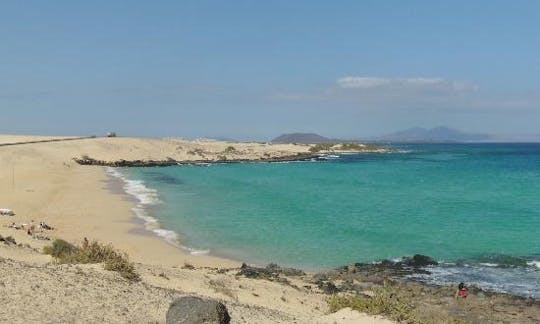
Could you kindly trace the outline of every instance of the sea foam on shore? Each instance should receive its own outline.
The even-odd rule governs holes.
[[[179,239],[178,234],[174,231],[162,228],[158,220],[149,213],[149,208],[161,204],[157,190],[154,189],[147,186],[143,180],[136,180],[130,179],[117,168],[107,167],[106,170],[107,174],[121,181],[124,192],[134,198],[137,204],[131,209],[139,219],[143,220],[145,229],[155,234],[174,246],[187,250],[192,255],[204,255],[209,254],[210,250],[200,250],[181,245]]]
[[[146,229],[165,239],[169,243],[179,247],[178,237],[175,232],[161,228],[161,227],[157,219],[151,216],[148,212],[149,207],[157,205],[161,202],[155,189],[150,188],[145,185],[144,181],[140,180],[133,180],[129,179],[121,172],[117,169],[108,166],[106,169],[107,174],[121,181],[123,190],[129,195],[133,197],[136,201],[136,205],[132,209],[135,215],[144,221],[145,230]]]
[[[504,293],[519,296],[540,299],[540,290],[538,289],[539,269],[538,267],[539,261],[502,255],[490,256],[490,262],[485,262],[486,257],[450,262],[441,261],[438,266],[431,266],[425,269],[430,274],[420,273],[409,276],[429,284],[441,285],[446,286],[465,281],[470,285],[474,285],[493,292]]]

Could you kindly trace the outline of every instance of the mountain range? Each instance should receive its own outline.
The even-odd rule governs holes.
[[[273,139],[271,143],[293,143],[310,144],[346,142],[390,142],[413,143],[462,143],[485,142],[540,142],[540,136],[536,135],[497,135],[468,133],[447,127],[441,126],[429,129],[419,127],[415,127],[400,131],[377,137],[354,140],[348,139],[340,139],[328,138],[315,133],[291,133],[283,134]]]
[[[333,142],[340,142],[340,140],[335,140],[328,138],[322,136],[314,133],[286,133],[288,134],[283,134],[275,138],[270,142],[275,143],[288,143],[311,144],[330,143]]]
[[[474,134],[462,132],[458,130],[442,126],[431,128],[432,129],[427,129],[419,127],[415,127],[382,136],[376,139],[377,141],[400,142],[475,142],[481,142],[494,141],[496,140],[496,136],[484,134]]]

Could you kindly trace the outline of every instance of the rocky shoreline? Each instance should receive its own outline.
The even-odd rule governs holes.
[[[397,261],[385,260],[375,263],[357,263],[314,274],[306,274],[300,270],[284,268],[271,264],[264,268],[243,265],[236,275],[279,282],[293,286],[291,278],[303,278],[304,286],[295,288],[319,289],[331,298],[338,296],[345,296],[365,301],[370,301],[381,299],[375,292],[383,290],[387,292],[387,297],[391,300],[399,301],[408,308],[408,312],[414,315],[415,320],[405,322],[420,323],[450,322],[455,323],[540,323],[540,301],[530,298],[489,291],[476,286],[468,286],[469,295],[467,299],[459,300],[455,298],[457,283],[455,287],[429,284],[407,278],[412,274],[429,274],[429,266],[439,264],[430,257],[422,255],[415,255],[411,257],[405,257]],[[392,317],[390,313],[384,313],[379,314]]]
[[[111,161],[99,160],[88,157],[72,158],[75,162],[81,165],[107,166],[112,167],[164,167],[178,165],[200,165],[216,163],[236,163],[259,162],[284,162],[307,161],[318,158],[320,154],[302,153],[296,153],[298,154],[277,157],[259,158],[250,159],[244,158],[236,158],[232,159],[224,158],[208,159],[186,160],[176,160],[172,159],[164,160],[122,160]]]

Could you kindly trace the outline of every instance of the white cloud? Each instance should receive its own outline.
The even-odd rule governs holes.
[[[418,92],[416,91],[461,92],[474,91],[478,89],[478,86],[474,84],[465,82],[448,80],[441,78],[427,78],[423,77],[409,78],[388,78],[357,76],[347,76],[338,79],[336,82],[338,88],[347,89],[390,91],[403,91],[405,95],[408,91]]]
[[[471,109],[473,102],[483,96],[478,90],[479,86],[470,82],[446,79],[439,77],[385,77],[363,76],[343,76],[326,87],[298,93],[284,93],[274,94],[272,99],[280,101],[295,102],[309,102],[324,105],[330,107],[350,107],[346,109],[365,110],[424,110],[435,111],[467,109]]]

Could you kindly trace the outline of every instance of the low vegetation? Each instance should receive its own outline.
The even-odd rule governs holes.
[[[365,150],[366,148],[366,146],[362,144],[354,143],[343,143],[345,144],[341,144],[340,150],[353,151],[358,151]]]
[[[195,148],[195,149],[188,151],[187,154],[194,155],[204,156],[206,152],[203,149],[199,148]]]
[[[328,303],[330,311],[335,312],[343,308],[349,307],[352,309],[372,315],[384,315],[399,322],[414,323],[424,323],[416,317],[414,306],[408,303],[407,299],[400,297],[396,289],[389,285],[374,288],[372,296],[353,294],[355,295],[335,295],[329,298]]]
[[[313,153],[315,153],[323,151],[327,151],[332,150],[332,148],[336,145],[333,143],[319,143],[321,144],[317,144],[311,147],[310,147],[309,151]]]
[[[237,151],[236,148],[232,146],[228,146],[224,151],[224,153],[233,153]]]
[[[54,257],[56,262],[64,264],[91,263],[103,263],[106,270],[119,272],[121,276],[129,280],[134,281],[140,280],[140,276],[136,273],[134,265],[129,259],[128,255],[115,249],[111,244],[105,245],[93,240],[87,247],[82,247],[74,245],[61,239],[56,239],[49,245],[44,247],[43,252]]]

